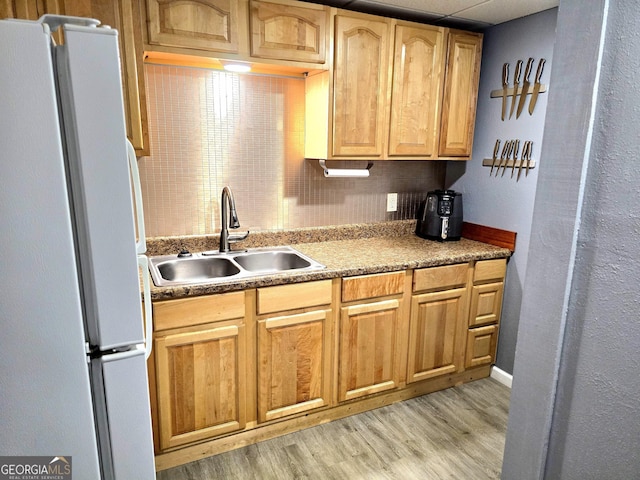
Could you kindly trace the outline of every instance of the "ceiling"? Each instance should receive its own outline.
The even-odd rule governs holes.
[[[315,3],[320,3],[346,9],[420,22],[480,31],[491,26],[559,6],[559,0],[311,0]]]

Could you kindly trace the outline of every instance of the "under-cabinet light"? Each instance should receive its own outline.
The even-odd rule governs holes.
[[[251,65],[247,63],[225,62],[221,62],[223,66],[224,70],[231,72],[238,73],[246,73],[251,71]]]

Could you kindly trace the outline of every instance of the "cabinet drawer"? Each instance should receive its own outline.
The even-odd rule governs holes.
[[[344,278],[342,282],[342,302],[349,302],[362,299],[379,297],[398,294],[402,294],[404,290],[404,283],[405,271],[385,273]]]
[[[478,326],[486,324],[498,323],[500,318],[503,292],[503,282],[493,283],[473,286],[471,298],[471,304],[469,322],[470,327]]]
[[[465,286],[467,281],[468,265],[466,262],[465,264],[459,264],[420,269],[414,271],[413,284],[413,291],[435,290],[446,289]]]
[[[262,288],[257,288],[257,314],[266,314],[275,312],[309,307],[330,304],[331,300],[332,284],[331,280],[323,280],[319,281]]]
[[[231,292],[231,293],[153,302],[153,311],[154,331],[183,327],[239,318],[243,318],[245,314],[244,292]]]
[[[474,284],[494,280],[503,280],[506,274],[506,259],[497,259],[491,260],[478,261],[475,266],[474,279]]]
[[[468,368],[494,363],[497,343],[498,328],[495,324],[488,326],[469,329],[467,340],[466,357],[465,366]]]

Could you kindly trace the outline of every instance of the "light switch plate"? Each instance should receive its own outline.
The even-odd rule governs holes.
[[[398,194],[396,193],[388,193],[387,196],[387,212],[393,212],[397,211],[397,206]]]

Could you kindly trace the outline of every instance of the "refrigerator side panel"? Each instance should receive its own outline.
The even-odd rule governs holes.
[[[3,276],[0,301],[0,455],[72,456],[73,478],[99,479],[99,460],[96,442],[88,365],[86,361],[84,332],[60,133],[49,39],[39,24],[7,21],[0,21],[0,152],[0,244],[2,248],[0,267]]]
[[[74,209],[88,334],[91,345],[103,351],[140,343],[143,338],[131,187],[126,139],[116,30],[102,28],[71,26],[65,24],[65,45],[58,47],[58,73]]]

